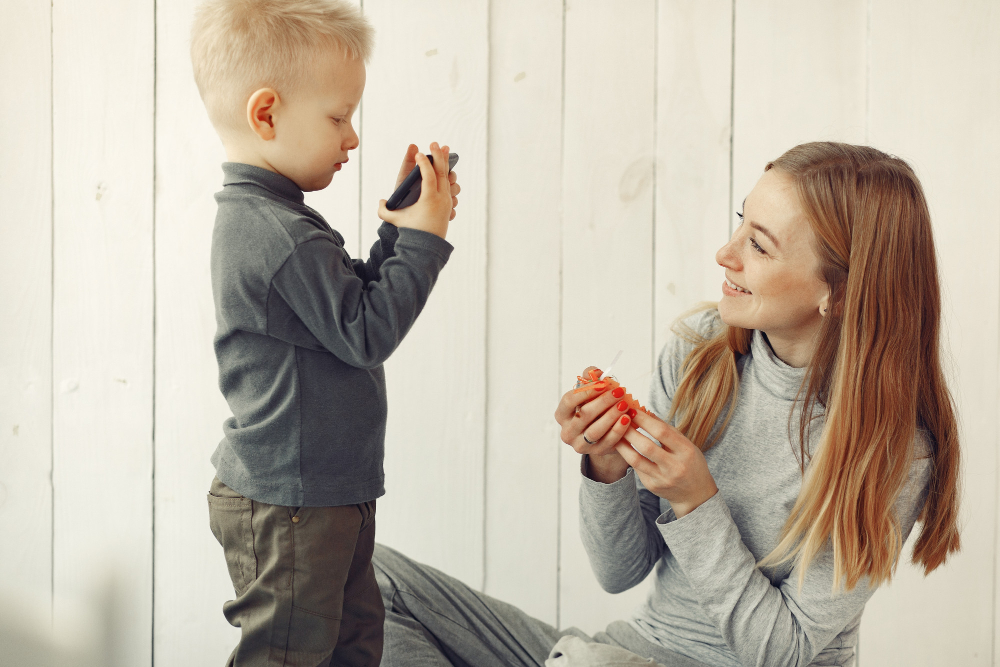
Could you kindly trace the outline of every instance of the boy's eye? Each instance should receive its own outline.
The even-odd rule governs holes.
[[[330,119],[333,120],[335,124],[339,125],[343,120],[342,118],[338,118],[334,117]]]

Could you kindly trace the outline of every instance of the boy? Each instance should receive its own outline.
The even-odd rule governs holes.
[[[406,152],[399,181],[417,164],[423,177],[421,199],[409,208],[389,212],[381,201],[382,225],[367,262],[350,259],[341,236],[303,202],[303,192],[326,187],[360,141],[350,122],[363,92],[373,31],[358,11],[341,0],[208,0],[198,11],[192,31],[192,62],[201,97],[227,152],[212,245],[212,281],[218,327],[214,343],[220,371],[220,387],[234,415],[224,423],[225,435],[212,457],[217,473],[208,498],[211,528],[222,545],[237,597],[223,606],[228,621],[243,630],[228,665],[379,665],[384,611],[370,561],[374,543],[375,499],[384,493],[382,464],[386,417],[386,391],[382,364],[414,323],[453,247],[444,240],[460,188],[448,168],[448,148],[431,144],[434,166],[412,144]]]

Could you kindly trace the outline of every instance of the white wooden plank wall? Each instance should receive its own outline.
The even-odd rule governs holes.
[[[898,581],[875,597],[862,625],[862,665],[922,664],[997,665],[996,531],[997,509],[998,292],[1000,275],[1000,72],[996,67],[982,68],[980,62],[1000,63],[1000,7],[994,2],[970,2],[957,6],[889,0],[875,4],[871,17],[869,141],[911,162],[922,181],[932,216],[944,294],[945,331],[949,341],[953,393],[957,403],[963,442],[965,489],[962,511],[962,552],[946,568],[926,578],[912,565],[901,566]]]
[[[153,442],[153,143],[154,39],[152,3],[124,3],[111,0],[57,0],[52,3],[53,83],[52,87],[53,149],[53,422],[53,578],[55,625],[61,624],[62,597],[85,593],[97,585],[94,576],[114,574],[128,595],[123,601],[121,635],[115,649],[121,664],[148,663],[151,652],[153,577]]]
[[[596,632],[642,602],[645,585],[615,597],[599,591],[578,538],[578,459],[559,439],[551,411],[577,373],[625,351],[616,373],[638,397],[645,396],[652,366],[673,318],[702,299],[717,299],[722,275],[713,258],[765,163],[798,142],[819,139],[867,142],[911,161],[923,182],[933,214],[944,290],[953,383],[965,444],[964,551],[927,580],[910,564],[869,605],[862,627],[859,665],[996,665],[998,555],[997,437],[1000,255],[1000,6],[993,0],[942,3],[893,0],[627,0],[461,1],[358,0],[378,31],[364,102],[356,118],[362,145],[329,189],[306,197],[344,235],[353,254],[366,254],[377,229],[376,201],[389,195],[407,143],[448,142],[460,156],[461,205],[448,237],[456,249],[419,321],[387,366],[390,406],[386,465],[388,494],[379,503],[379,539],[554,624]],[[232,594],[220,548],[208,530],[205,498],[226,406],[217,388],[208,257],[223,151],[202,110],[188,61],[190,23],[197,1],[12,0],[0,25],[0,75],[15,95],[4,96],[0,145],[0,183],[0,594],[51,605],[58,628],[66,601],[89,594],[112,569],[129,592],[117,655],[129,665],[215,665],[223,663],[239,633],[222,618],[221,606]]]
[[[609,12],[607,2],[587,0],[567,4],[565,13],[562,211],[562,327],[561,382],[564,392],[589,364],[606,369],[618,350],[625,350],[613,372],[638,397],[646,394],[653,357],[652,283],[655,126],[656,3],[652,0],[638,0],[620,5],[625,11]],[[559,624],[595,630],[608,618],[622,618],[646,596],[642,586],[615,597],[603,592],[594,578],[580,540],[578,522],[579,456],[566,446],[561,448],[561,494]]]
[[[49,608],[52,594],[52,457],[51,364],[52,300],[51,21],[51,5],[23,0],[9,7],[21,20],[0,22],[0,42],[6,46],[0,61],[0,79],[20,94],[0,97],[0,118],[18,118],[16,131],[0,131],[0,155],[18,158],[0,160],[0,198],[3,202],[0,241],[0,588],[18,594],[35,606]]]

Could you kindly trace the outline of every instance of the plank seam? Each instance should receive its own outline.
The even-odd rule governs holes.
[[[481,591],[486,593],[488,556],[487,549],[488,492],[489,480],[488,470],[489,428],[490,421],[489,400],[490,318],[490,309],[488,305],[490,293],[490,233],[490,152],[491,125],[490,100],[492,96],[493,73],[492,68],[493,43],[492,36],[492,0],[486,0],[486,15],[487,95],[485,128],[486,138],[486,158],[484,162],[486,188],[484,195],[485,213],[484,256],[483,268],[484,274],[484,319],[484,331],[482,433],[483,450],[482,469],[482,524],[481,543],[482,554],[481,563],[482,568]]]
[[[871,82],[872,26],[872,0],[868,0],[866,7],[866,56],[865,85],[865,143],[870,145],[870,111],[871,89]]]
[[[55,521],[54,465],[55,461],[54,433],[55,411],[55,360],[54,353],[55,295],[55,196],[54,151],[54,0],[50,0],[50,117],[50,289],[50,318],[49,322],[50,344],[50,389],[49,393],[50,437],[50,540],[50,625],[54,628]]]
[[[556,557],[556,628],[561,627],[561,566],[563,533],[562,528],[562,474],[564,447],[558,447],[556,478],[556,505],[557,526]],[[563,0],[562,5],[560,95],[560,183],[562,183],[565,160],[565,132],[566,52],[566,0]],[[564,245],[561,241],[564,237],[564,207],[560,204],[559,217],[559,236],[560,240],[558,262],[558,296],[559,304],[557,325],[558,329],[558,371],[560,383],[563,376],[563,321]]]
[[[151,197],[151,234],[152,274],[151,287],[152,297],[151,373],[152,377],[151,388],[151,528],[151,556],[150,663],[151,667],[155,666],[156,624],[156,468],[157,380],[156,376],[157,364],[157,253],[156,249],[157,229],[156,205],[157,153],[157,99],[158,83],[157,68],[158,28],[157,23],[158,9],[157,0],[153,0],[152,51],[153,60],[152,105],[152,129],[151,174],[152,178]]]
[[[658,285],[657,276],[657,254],[656,250],[657,232],[657,167],[659,150],[658,135],[659,49],[659,16],[660,0],[654,0],[654,39],[653,62],[653,78],[652,82],[653,92],[653,140],[652,177],[651,246],[650,260],[651,264],[651,311],[650,368],[656,363],[657,355],[657,289]]]
[[[729,236],[731,237],[733,233],[734,189],[734,147],[735,125],[735,73],[736,51],[736,0],[731,0],[731,51],[730,74],[730,126],[729,149],[729,201],[727,217],[729,224]]]

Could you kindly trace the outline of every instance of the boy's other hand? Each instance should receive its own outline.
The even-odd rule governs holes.
[[[449,221],[455,217],[454,208],[457,204],[457,195],[460,191],[456,175],[448,173],[448,162],[449,150],[447,146],[441,147],[436,142],[431,144],[430,151],[434,159],[433,165],[422,152],[410,151],[414,146],[408,147],[401,174],[404,178],[408,172],[404,172],[407,158],[412,154],[416,165],[420,170],[422,179],[420,197],[416,203],[406,208],[393,211],[387,210],[385,198],[379,202],[379,218],[398,227],[408,227],[432,233],[442,238],[446,237]]]

